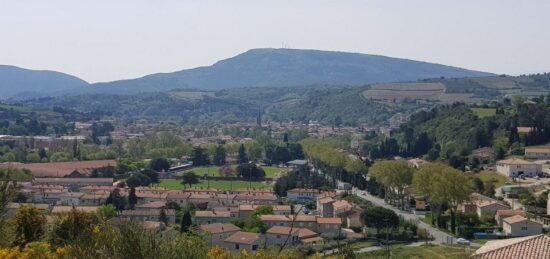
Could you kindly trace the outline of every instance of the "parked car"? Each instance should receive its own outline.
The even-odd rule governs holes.
[[[470,245],[471,242],[469,240],[462,238],[458,238],[457,243],[459,244],[466,245]]]

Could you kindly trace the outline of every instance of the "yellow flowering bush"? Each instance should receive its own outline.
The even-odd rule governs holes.
[[[26,245],[21,252],[18,247],[0,249],[0,258],[5,259],[55,259],[62,258],[65,254],[65,248],[58,248],[54,251],[52,251],[50,245],[45,242],[33,242]]]

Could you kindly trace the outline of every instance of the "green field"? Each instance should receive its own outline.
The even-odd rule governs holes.
[[[497,173],[499,172],[491,171],[481,171],[478,176],[485,184],[489,182],[490,181],[494,181],[495,187],[499,187],[505,185],[507,179],[504,175]]]
[[[186,172],[192,171],[199,176],[203,176],[207,173],[211,176],[220,176],[219,173],[219,167],[217,166],[209,166],[205,167],[196,167],[177,174],[180,175]],[[261,167],[264,169],[267,178],[271,178],[275,176],[277,174],[281,172],[286,170],[286,168],[281,168],[265,166],[266,167]],[[236,168],[236,165],[234,165],[233,168]]]
[[[248,187],[257,188],[271,188],[271,186],[263,182],[234,181],[214,181],[210,180],[210,188],[214,188],[222,190],[227,190],[241,188],[250,188]],[[163,187],[170,189],[184,189],[190,187],[182,185],[180,180],[172,179],[162,179],[158,185],[158,186]],[[208,188],[208,181],[201,180],[199,183],[192,186],[194,188]]]
[[[429,244],[416,247],[399,246],[391,249],[391,254],[392,258],[425,259],[423,258],[438,259],[464,259],[469,258],[469,255],[474,252],[474,250],[468,251],[468,248],[460,246],[435,245]],[[387,258],[387,250],[378,250],[373,252],[358,255],[357,258]]]
[[[31,172],[26,170],[14,169],[0,169],[0,180],[32,180],[33,176]]]
[[[495,116],[496,112],[496,109],[494,108],[471,108],[474,114],[480,118],[489,117]]]

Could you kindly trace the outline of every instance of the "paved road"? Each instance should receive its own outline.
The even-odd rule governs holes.
[[[353,190],[358,196],[370,201],[375,205],[386,208],[392,210],[406,219],[410,220],[412,219],[419,220],[418,224],[420,228],[426,229],[434,238],[433,243],[447,243],[447,240],[452,240],[453,243],[456,243],[456,238],[432,226],[420,221],[421,216],[417,215],[404,211],[402,211],[390,205],[385,203],[384,200],[372,195],[365,191],[359,190],[355,188]]]

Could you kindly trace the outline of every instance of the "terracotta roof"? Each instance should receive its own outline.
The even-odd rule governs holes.
[[[490,241],[477,250],[471,257],[477,259],[490,259],[513,258],[538,259],[546,259],[550,258],[550,237],[542,234],[538,235],[500,240]]]
[[[211,224],[208,224],[200,225],[199,228],[201,231],[206,232],[213,234],[223,233],[228,232],[238,231],[241,229],[240,228],[232,224],[228,223],[215,223]]]
[[[313,237],[318,235],[317,233],[307,228],[299,228],[299,231],[298,235],[300,239],[308,238]]]
[[[86,173],[94,169],[99,168],[110,166],[116,166],[116,160],[94,160],[90,161],[59,162],[41,163],[17,164],[0,165],[0,168],[23,168],[31,170],[35,177],[63,177],[70,174],[74,171],[78,171],[82,173]]]
[[[289,190],[286,192],[290,192],[307,193],[316,193],[320,192],[319,190],[315,189],[298,188],[293,189]]]
[[[515,216],[508,217],[503,219],[503,221],[509,224],[513,224],[521,222],[528,220],[528,219],[524,217],[519,215],[515,215]]]
[[[60,213],[64,213],[69,212],[74,208],[77,210],[84,211],[82,212],[92,213],[97,211],[98,207],[96,206],[54,206],[52,210],[52,214]]]
[[[143,209],[141,210],[123,210],[121,215],[126,216],[159,216],[161,212],[161,209]],[[175,216],[175,210],[171,209],[165,209],[165,214],[168,216]]]
[[[65,183],[95,183],[99,182],[104,183],[111,183],[113,182],[113,178],[36,178],[33,180],[33,184],[49,183],[56,183],[60,184]]]
[[[106,199],[109,197],[110,193],[106,192],[98,192],[94,193],[88,193],[83,195],[80,199],[83,200],[93,200]]]
[[[546,153],[550,153],[550,146],[539,146],[537,147],[525,147],[525,152],[529,152]]]
[[[166,203],[162,201],[152,201],[154,202],[149,202],[144,204],[136,205],[136,208],[155,208],[159,209],[165,207]]]
[[[257,241],[262,236],[258,233],[254,233],[244,232],[239,231],[228,237],[225,241],[225,242],[243,244],[252,244]]]
[[[195,211],[195,217],[222,217],[220,218],[227,217],[231,217],[231,216],[230,212],[223,212],[205,211]]]
[[[497,210],[496,215],[498,217],[508,217],[518,215],[526,217],[526,212],[522,210],[516,209],[518,210],[507,209],[509,210]]]
[[[509,208],[509,206],[499,203],[495,201],[489,200],[481,200],[476,203],[477,207],[483,208],[484,207],[490,206],[495,204],[503,208]]]
[[[293,228],[282,226],[274,226],[267,230],[267,233],[272,234],[288,235],[288,234],[292,232],[292,234],[297,234],[299,233],[299,229],[297,228]]]
[[[333,198],[329,197],[322,197],[324,198],[320,198],[319,201],[320,204],[323,204],[335,202],[335,200]]]
[[[282,215],[260,215],[261,222],[262,221],[291,221],[291,220],[288,216]]]
[[[341,218],[324,218],[321,217],[317,218],[317,223],[320,224],[340,224],[342,223]]]
[[[524,165],[529,165],[534,163],[521,159],[513,158],[512,159],[500,160],[496,162],[502,164]]]

